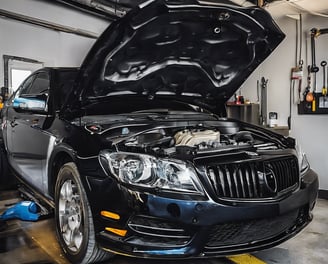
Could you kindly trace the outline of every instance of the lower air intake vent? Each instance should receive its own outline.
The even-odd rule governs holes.
[[[242,222],[221,224],[214,227],[213,228],[210,233],[211,235],[205,247],[209,249],[247,244],[269,239],[282,233],[288,230],[297,223],[297,219],[300,219],[298,210],[296,210],[283,215],[272,218],[268,218],[255,220],[251,220]]]
[[[190,240],[191,236],[183,227],[176,224],[172,222],[167,222],[167,221],[139,215],[140,216],[135,216],[129,221],[128,225],[131,231],[135,234],[125,240],[128,244],[141,245],[151,247],[164,248],[177,247],[186,245]]]

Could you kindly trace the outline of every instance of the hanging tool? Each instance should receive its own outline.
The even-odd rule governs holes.
[[[307,81],[307,85],[303,94],[304,98],[304,101],[306,101],[306,108],[310,109],[313,99],[313,94],[311,90],[311,67],[309,64],[307,68],[308,72]]]
[[[291,122],[292,106],[292,98],[295,85],[295,80],[293,79],[291,79],[290,88],[289,106],[289,115],[287,121],[288,127],[290,131],[291,128]]]
[[[260,96],[260,82],[261,81],[257,80],[257,87],[256,85],[257,93],[257,102],[259,106],[259,117],[258,121],[261,126],[262,123],[262,108],[261,110],[262,104]]]
[[[302,87],[303,71],[303,61],[301,58],[299,61],[299,66],[300,74],[299,78],[298,93],[298,97],[297,104],[300,104],[301,100],[301,93]]]
[[[312,112],[315,112],[316,110],[316,101],[315,94],[317,90],[317,84],[316,75],[319,70],[319,67],[317,67],[316,63],[315,38],[316,37],[318,36],[318,30],[314,28],[312,29],[311,30],[311,49],[312,59],[311,72],[314,73],[313,79],[314,83],[313,88],[313,93],[312,108]]]
[[[301,102],[302,83],[303,75],[303,66],[304,62],[302,58],[303,37],[303,18],[301,12],[299,15],[299,25],[297,21],[296,20],[297,30],[297,40],[299,40],[299,52],[298,59],[300,74],[298,90],[298,97],[297,104],[300,104]],[[297,55],[296,56],[297,58]]]
[[[323,61],[322,60],[321,65],[323,69],[323,82],[322,95],[325,96],[327,95],[326,77],[326,71],[327,61]]]
[[[297,104],[300,104],[301,100],[301,96],[302,84],[302,79],[299,80],[298,89],[298,93]]]
[[[303,60],[300,60],[297,66],[293,68],[292,67],[291,78],[291,88],[292,92],[291,93],[291,97],[294,104],[296,101],[295,97],[295,93],[294,88],[296,83],[298,83],[297,88],[297,104],[299,104],[301,100],[302,79],[303,77]]]
[[[287,120],[289,131],[291,128],[292,108],[293,103],[295,103],[295,86],[298,81],[298,93],[297,104],[299,104],[301,100],[301,89],[303,72],[302,70],[303,60],[299,61],[299,65],[293,68],[292,67],[290,84],[289,105],[289,115]]]
[[[260,87],[259,80],[257,80],[257,103],[261,102],[260,101]]]
[[[316,59],[315,42],[315,37],[319,36],[318,35],[318,30],[314,28],[312,29],[311,30],[311,54],[312,59],[311,72],[316,73],[319,71],[319,67],[317,67],[316,63]]]
[[[267,87],[268,79],[265,79],[263,76],[261,79],[261,114],[261,120],[260,124],[262,125],[266,125],[267,119]]]
[[[316,102],[315,91],[314,89],[314,91],[313,94],[313,99],[311,107],[313,113],[314,112],[316,111]],[[316,87],[316,83],[315,86]],[[316,88],[314,88],[315,90]]]

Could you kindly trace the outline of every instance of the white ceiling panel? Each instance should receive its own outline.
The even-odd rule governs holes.
[[[307,13],[315,15],[327,16],[328,19],[328,0],[279,0],[281,1],[276,1],[269,4],[267,4],[265,8],[275,17],[276,17],[293,14]]]

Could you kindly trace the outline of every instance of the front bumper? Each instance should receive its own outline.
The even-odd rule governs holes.
[[[184,200],[164,197],[127,190],[121,186],[117,186],[118,189],[111,187],[107,194],[97,195],[91,195],[91,207],[93,208],[95,227],[97,234],[97,240],[101,247],[117,254],[139,257],[156,258],[178,258],[223,256],[266,249],[277,245],[300,232],[312,219],[311,213],[317,197],[318,187],[318,177],[314,171],[309,170],[303,178],[300,188],[296,191],[277,200],[268,200],[264,202],[229,202],[219,203],[212,200],[190,199]],[[100,216],[101,209],[115,212],[121,216],[119,220],[107,219]],[[110,227],[127,230],[127,234],[123,237],[107,231],[105,227]],[[105,195],[109,200],[115,199],[115,204],[98,200]],[[93,182],[89,181],[90,190],[97,188]],[[107,185],[102,183],[102,190]]]

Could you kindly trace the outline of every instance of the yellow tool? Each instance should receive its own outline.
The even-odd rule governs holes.
[[[321,65],[323,69],[323,82],[322,95],[325,96],[327,95],[326,77],[326,71],[327,61],[323,61],[322,60]]]

